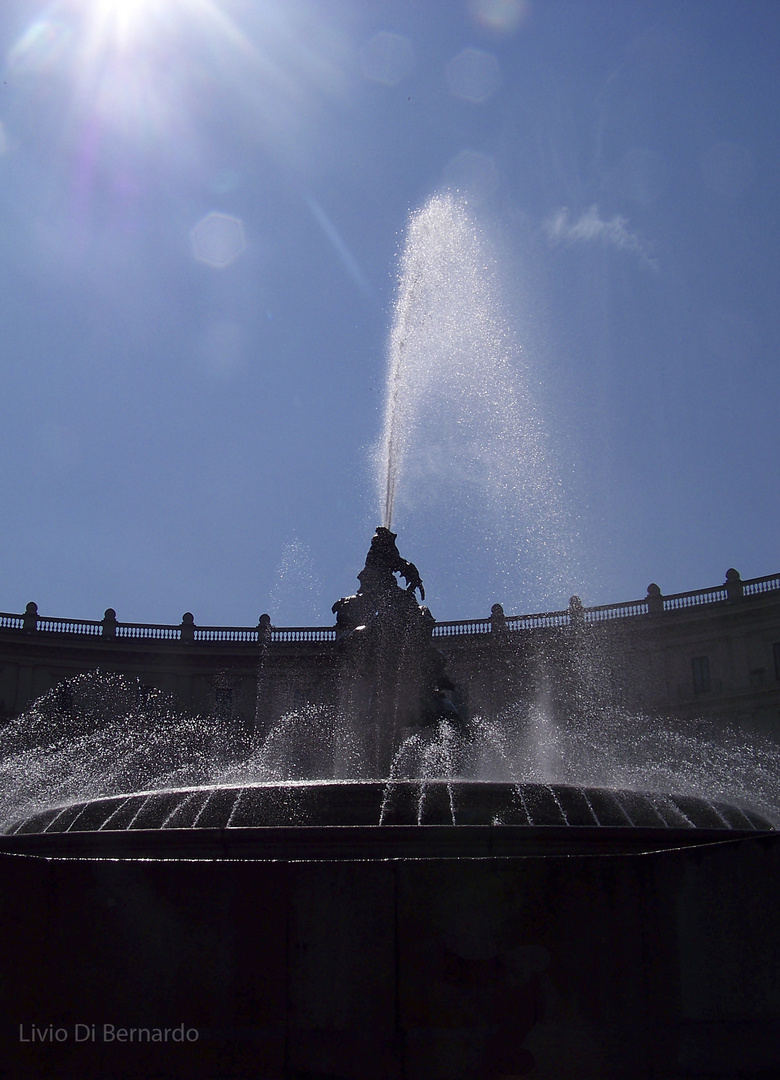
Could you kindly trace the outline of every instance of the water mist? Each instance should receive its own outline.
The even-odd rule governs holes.
[[[455,580],[480,567],[480,594],[490,588],[493,599],[511,597],[518,604],[533,582],[534,602],[560,601],[561,588],[571,590],[574,574],[574,532],[571,515],[563,498],[551,444],[540,414],[538,381],[517,338],[503,302],[501,276],[493,250],[479,224],[455,195],[446,193],[434,195],[410,219],[399,270],[399,280],[388,349],[387,387],[383,429],[376,460],[379,513],[387,528],[401,520],[406,539],[413,538],[418,553],[421,540],[447,535],[448,568]]]

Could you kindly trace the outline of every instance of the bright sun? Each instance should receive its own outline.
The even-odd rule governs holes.
[[[90,0],[91,18],[95,36],[100,37],[105,41],[111,40],[119,49],[124,49],[133,44],[136,38],[148,27],[147,23],[154,10],[166,4],[170,6],[173,0]]]

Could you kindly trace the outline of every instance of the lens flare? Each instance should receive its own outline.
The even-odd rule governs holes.
[[[152,33],[153,17],[160,13],[160,9],[169,8],[175,5],[175,0],[146,0],[89,0],[85,10],[86,15],[90,22],[96,40],[122,51],[133,47],[147,32]]]
[[[171,219],[195,260],[219,270],[234,264],[247,245],[242,218],[236,214],[237,189],[246,176],[240,157],[257,145],[270,158],[298,171],[331,151],[324,122],[334,101],[342,101],[344,40],[326,34],[327,18],[311,0],[282,5],[276,0],[49,0],[45,13],[30,19],[7,50],[4,76],[14,83],[19,120],[35,114],[37,128],[53,135],[47,148],[46,189],[41,188],[41,211],[49,226],[39,232],[46,255],[86,269],[103,259],[123,265],[133,244],[139,252],[163,239],[146,227],[151,209],[169,203],[172,191],[199,192],[191,211],[178,215],[179,199]],[[0,124],[0,154],[19,144],[5,113]],[[341,254],[335,234],[326,221],[322,226]],[[209,206],[215,192],[219,194],[219,206]],[[56,208],[47,190],[57,191]]]

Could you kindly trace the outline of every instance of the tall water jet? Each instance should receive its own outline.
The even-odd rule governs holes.
[[[465,583],[481,567],[480,591],[520,596],[530,580],[539,596],[574,580],[574,530],[561,493],[561,484],[540,412],[538,378],[532,374],[526,348],[520,346],[503,301],[500,267],[482,228],[455,194],[437,193],[411,216],[399,269],[399,281],[388,348],[387,387],[383,429],[376,457],[378,504],[384,526],[390,528],[403,511],[405,537],[413,539],[418,554],[426,538],[447,535],[452,577]]]

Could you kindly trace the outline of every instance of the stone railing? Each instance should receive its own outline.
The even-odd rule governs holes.
[[[271,631],[271,642],[327,642],[336,640],[336,627],[319,628],[315,627],[289,627],[283,628],[273,627]]]
[[[438,622],[433,629],[433,637],[473,636],[486,634],[566,627],[682,610],[715,603],[731,602],[780,590],[780,574],[742,581],[738,572],[730,568],[724,585],[664,596],[657,585],[651,583],[646,597],[638,600],[584,608],[578,597],[572,597],[568,608],[560,611],[506,617],[501,606],[493,605],[491,618]],[[319,644],[336,642],[336,627],[271,627],[266,616],[254,627],[230,627],[196,626],[192,613],[185,613],[180,624],[119,623],[114,609],[108,608],[102,620],[80,620],[39,616],[36,603],[30,602],[22,614],[0,613],[0,631],[42,633],[60,636],[87,636],[112,641],[125,639],[210,644]]]
[[[770,576],[751,580],[743,582],[743,595],[747,596],[774,591],[780,589],[780,574],[770,575]]]
[[[716,587],[663,597],[663,611],[678,610],[726,600],[729,598],[725,584],[724,586]]]

